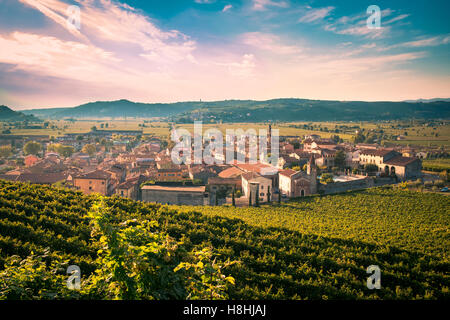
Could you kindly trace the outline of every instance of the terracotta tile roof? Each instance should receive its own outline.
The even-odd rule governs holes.
[[[405,166],[418,160],[417,158],[411,157],[395,156],[397,157],[395,157],[384,162],[384,164],[400,166]]]
[[[35,184],[52,184],[66,179],[68,175],[67,173],[22,173],[17,177],[15,181],[25,182],[29,182]]]
[[[386,149],[382,149],[374,150],[368,149],[366,150],[361,150],[360,153],[361,154],[365,155],[378,156],[382,157],[392,152],[396,152],[393,150]]]
[[[219,184],[217,185],[224,184],[235,184],[240,182],[240,178],[227,178],[215,177],[211,177],[209,178],[208,179],[208,184]]]
[[[239,168],[235,167],[231,167],[229,168],[224,170],[219,173],[218,176],[222,178],[231,178],[241,176],[244,171]]]
[[[279,174],[284,176],[291,177],[293,175],[298,173],[297,171],[290,169],[287,169],[279,171]]]
[[[106,172],[102,170],[95,170],[76,177],[74,178],[83,179],[99,179],[103,180],[108,179],[111,177],[111,173]]]
[[[142,187],[142,190],[147,190],[166,191],[187,192],[205,192],[205,186],[169,186],[151,185],[147,185]]]

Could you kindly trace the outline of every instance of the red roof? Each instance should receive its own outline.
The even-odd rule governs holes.
[[[386,149],[382,149],[374,150],[369,149],[365,150],[361,150],[360,153],[361,154],[374,156],[378,156],[383,157],[388,154],[392,152],[396,152],[393,150]]]
[[[290,177],[295,174],[299,172],[296,171],[291,169],[286,169],[278,172],[280,173],[278,174],[283,175],[289,177]]]
[[[405,166],[418,160],[417,158],[409,157],[397,156],[384,162],[384,164],[400,166]]]
[[[96,179],[105,180],[110,178],[111,177],[111,173],[106,172],[102,170],[97,170],[75,177],[78,179]]]

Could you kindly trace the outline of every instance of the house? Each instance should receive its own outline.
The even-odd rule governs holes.
[[[139,200],[140,198],[140,184],[144,182],[145,178],[144,176],[140,175],[128,179],[125,181],[121,183],[116,187],[115,194],[121,197],[122,197],[134,200]]]
[[[57,182],[66,180],[68,174],[60,172],[55,173],[31,173],[9,174],[1,175],[0,178],[5,180],[23,182],[28,182],[32,184],[45,184],[49,185]]]
[[[290,169],[283,170],[279,172],[279,191],[289,197],[298,197],[302,196],[311,195],[317,193],[317,170],[314,159],[311,157],[308,163],[307,172],[297,171]]]
[[[420,177],[422,164],[420,159],[412,157],[404,157],[397,151],[386,149],[381,149],[377,150],[364,150],[360,152],[360,164],[373,164],[377,166],[380,173],[387,175],[394,175],[402,179],[410,179]]]
[[[386,161],[398,155],[399,155],[399,153],[393,150],[389,149],[379,149],[375,150],[369,149],[365,149],[367,150],[361,150],[360,153],[360,164],[364,165],[365,164],[373,164],[380,165]]]
[[[421,173],[422,165],[421,160],[417,158],[411,157],[396,156],[396,157],[391,158],[379,166],[379,171],[383,172],[387,175],[388,174],[395,175],[402,179],[411,179],[421,177]]]
[[[113,183],[111,177],[111,173],[101,170],[96,170],[94,171],[77,176],[73,177],[73,183],[76,188],[80,190],[85,194],[98,193],[109,196],[113,193],[112,187]]]
[[[127,172],[125,165],[115,164],[110,167],[111,168],[104,170],[109,173],[110,173],[112,178],[118,181],[119,183],[124,182],[126,176],[126,172]]]
[[[318,166],[334,167],[335,165],[335,159],[337,151],[333,149],[316,148],[319,150],[320,157],[317,158],[315,162]]]
[[[252,203],[255,203],[256,195],[258,195],[260,202],[268,202],[268,195],[269,191],[273,200],[273,192],[272,179],[263,176],[255,172],[248,172],[243,174],[242,175],[242,189],[245,197],[247,198],[252,197]]]
[[[174,186],[152,185],[146,185],[141,188],[142,201],[147,202],[152,202],[165,204],[186,205],[209,205],[209,195],[206,191],[206,186]]]
[[[210,177],[208,180],[207,187],[210,192],[212,192],[225,191],[223,190],[229,191],[233,189],[233,188],[237,190],[241,188],[242,181],[241,177],[232,178]]]
[[[281,155],[278,160],[277,165],[278,163],[278,168],[282,169],[288,167],[292,167],[300,164],[299,158],[288,155]]]

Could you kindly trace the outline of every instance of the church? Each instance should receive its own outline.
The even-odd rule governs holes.
[[[317,193],[317,168],[315,164],[314,158],[311,156],[309,161],[307,165],[307,172],[297,171],[290,169],[283,170],[279,172],[279,189],[282,194],[284,194],[290,198],[294,197],[298,197],[311,195]]]

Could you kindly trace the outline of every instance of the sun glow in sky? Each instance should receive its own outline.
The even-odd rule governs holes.
[[[423,98],[450,98],[450,25],[447,17],[450,11],[450,1],[364,1],[333,1],[255,0],[233,1],[211,0],[161,0],[139,1],[82,0],[74,1],[52,0],[0,0],[0,103],[19,109],[74,106],[91,101],[125,99],[142,102],[169,102],[193,100],[252,99],[258,100],[287,97],[338,100],[401,100]],[[381,29],[367,29],[367,7],[374,4],[381,8]],[[80,7],[80,29],[68,23],[68,8],[71,4]]]

